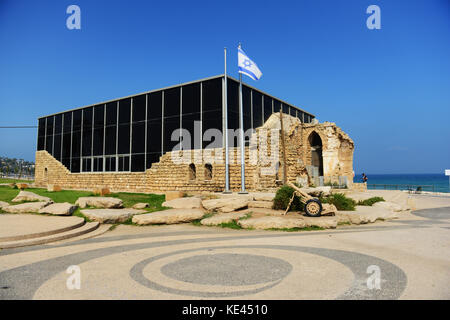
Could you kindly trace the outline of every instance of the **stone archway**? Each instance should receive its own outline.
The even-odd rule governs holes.
[[[314,173],[313,176],[317,176],[319,177],[324,175],[323,165],[323,161],[322,146],[323,148],[322,140],[318,133],[314,131],[308,136],[308,141],[310,148],[309,152],[311,152],[311,165],[313,168]]]

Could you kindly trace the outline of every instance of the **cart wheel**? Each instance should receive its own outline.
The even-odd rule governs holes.
[[[305,204],[305,212],[307,216],[316,217],[322,216],[321,215],[322,209],[322,205],[320,201],[317,199],[309,199],[311,200],[307,200]]]

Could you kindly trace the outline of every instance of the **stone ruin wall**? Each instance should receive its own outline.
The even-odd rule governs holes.
[[[112,191],[145,192],[161,192],[175,190],[190,192],[218,192],[223,191],[225,183],[225,161],[212,163],[212,179],[207,179],[206,174],[205,164],[211,162],[202,160],[202,152],[225,159],[223,148],[203,150],[188,150],[176,155],[189,156],[195,160],[196,178],[192,179],[188,162],[177,164],[172,161],[172,152],[168,152],[160,157],[160,161],[144,172],[116,172],[72,173],[60,162],[55,159],[46,151],[36,151],[36,172],[35,181],[36,185],[45,187],[49,184],[59,185],[68,189],[91,190],[98,187],[107,187]],[[308,137],[314,131],[322,138],[324,177],[325,182],[337,182],[337,176],[346,176],[350,185],[353,181],[353,154],[354,144],[350,137],[333,123],[327,122],[320,124],[302,124],[298,119],[285,114],[283,118],[284,124],[287,172],[287,180],[291,182],[304,183],[309,180],[306,167],[311,164],[311,155]],[[257,134],[253,135],[251,139],[257,139],[262,129],[267,129],[267,144],[257,146],[258,151],[264,155],[262,159],[252,162],[249,147],[245,148],[246,171],[245,173],[246,189],[250,191],[273,191],[282,184],[284,166],[281,143],[278,154],[271,154],[271,128],[280,135],[280,119],[279,114],[273,114],[262,127],[256,129]],[[241,186],[240,148],[230,148],[230,187],[232,191],[239,191]],[[282,165],[277,173],[273,170],[267,174],[263,173],[268,167],[278,162]]]

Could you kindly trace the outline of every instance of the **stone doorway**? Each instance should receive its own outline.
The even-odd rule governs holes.
[[[315,182],[316,185],[320,185],[317,180],[324,176],[323,167],[322,145],[322,141],[319,135],[314,131],[309,135],[308,141],[310,146],[311,158],[311,169],[312,169],[310,174]]]

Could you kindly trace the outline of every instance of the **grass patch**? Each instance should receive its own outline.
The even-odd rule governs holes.
[[[242,217],[231,221],[232,222],[222,223],[217,226],[224,228],[239,229],[244,229],[238,223],[238,221],[243,220],[245,220],[251,218],[252,214],[253,213],[247,213],[246,215]],[[251,228],[246,228],[247,230],[251,230]]]
[[[79,197],[84,197],[93,196],[93,193],[89,191],[66,190],[56,191],[58,192],[51,192],[46,190],[48,189],[40,188],[29,188],[24,191],[29,191],[39,195],[47,197],[53,200],[54,202],[59,203],[68,202],[74,204]]]
[[[371,206],[376,203],[379,202],[385,201],[384,198],[380,197],[374,197],[364,200],[362,200],[358,201],[357,205],[366,206]]]
[[[192,224],[196,226],[204,226],[201,224],[201,220],[204,219],[208,218],[216,214],[215,212],[209,212],[211,213],[207,213],[201,218],[191,221]]]
[[[338,210],[347,211],[355,211],[356,201],[352,199],[345,196],[344,194],[340,193],[336,193],[329,196],[319,198],[322,203],[326,203],[335,205]]]
[[[16,197],[19,192],[19,190],[18,189],[14,189],[8,186],[0,186],[0,201],[4,201],[10,203],[11,205],[11,200]]]
[[[343,221],[345,222],[338,222],[337,224],[338,226],[345,225],[351,225],[351,222],[347,221]]]
[[[0,178],[0,183],[25,183],[30,184],[34,182],[33,180],[14,179],[4,178]]]
[[[246,215],[240,218],[230,221],[232,222],[227,222],[216,225],[210,227],[218,227],[234,229],[243,229],[236,221],[243,220],[250,218],[252,215],[251,213],[247,213]],[[208,218],[215,215],[217,213],[215,212],[211,212],[206,214],[201,218],[193,221],[191,223],[196,226],[205,226],[201,224],[201,220]]]
[[[149,207],[144,209],[148,212],[161,211],[169,208],[163,207],[162,204],[165,200],[165,195],[148,194],[138,193],[132,193],[120,192],[118,193],[114,193],[105,196],[119,198],[122,200],[125,207],[130,208],[134,205],[138,203],[148,203]]]
[[[72,214],[72,216],[76,216],[82,218],[87,222],[92,222],[92,220],[88,218],[88,217],[81,213],[81,212],[80,208],[77,208]]]
[[[244,229],[236,222],[239,220],[233,220],[230,222],[222,223],[216,226],[218,226],[218,227],[234,229]]]
[[[161,205],[166,200],[164,195],[133,193],[120,192],[118,193],[114,193],[105,196],[119,198],[123,201],[125,207],[129,208],[138,203],[148,203],[149,207],[144,209],[145,213],[170,209]],[[56,192],[51,192],[43,188],[29,188],[25,190],[39,195],[47,197],[51,199],[56,203],[68,202],[74,204],[79,197],[84,197],[95,196],[92,192],[88,191],[68,190],[64,190]],[[12,204],[11,200],[17,196],[20,190],[12,188],[8,186],[0,186],[0,201],[4,201]],[[72,215],[83,218],[87,222],[92,222],[89,218],[82,214],[80,208],[77,208]],[[130,219],[123,224],[133,224]],[[85,209],[94,209],[92,206]],[[4,213],[4,211],[0,209],[0,213]],[[13,203],[15,204],[19,204],[24,202]]]

